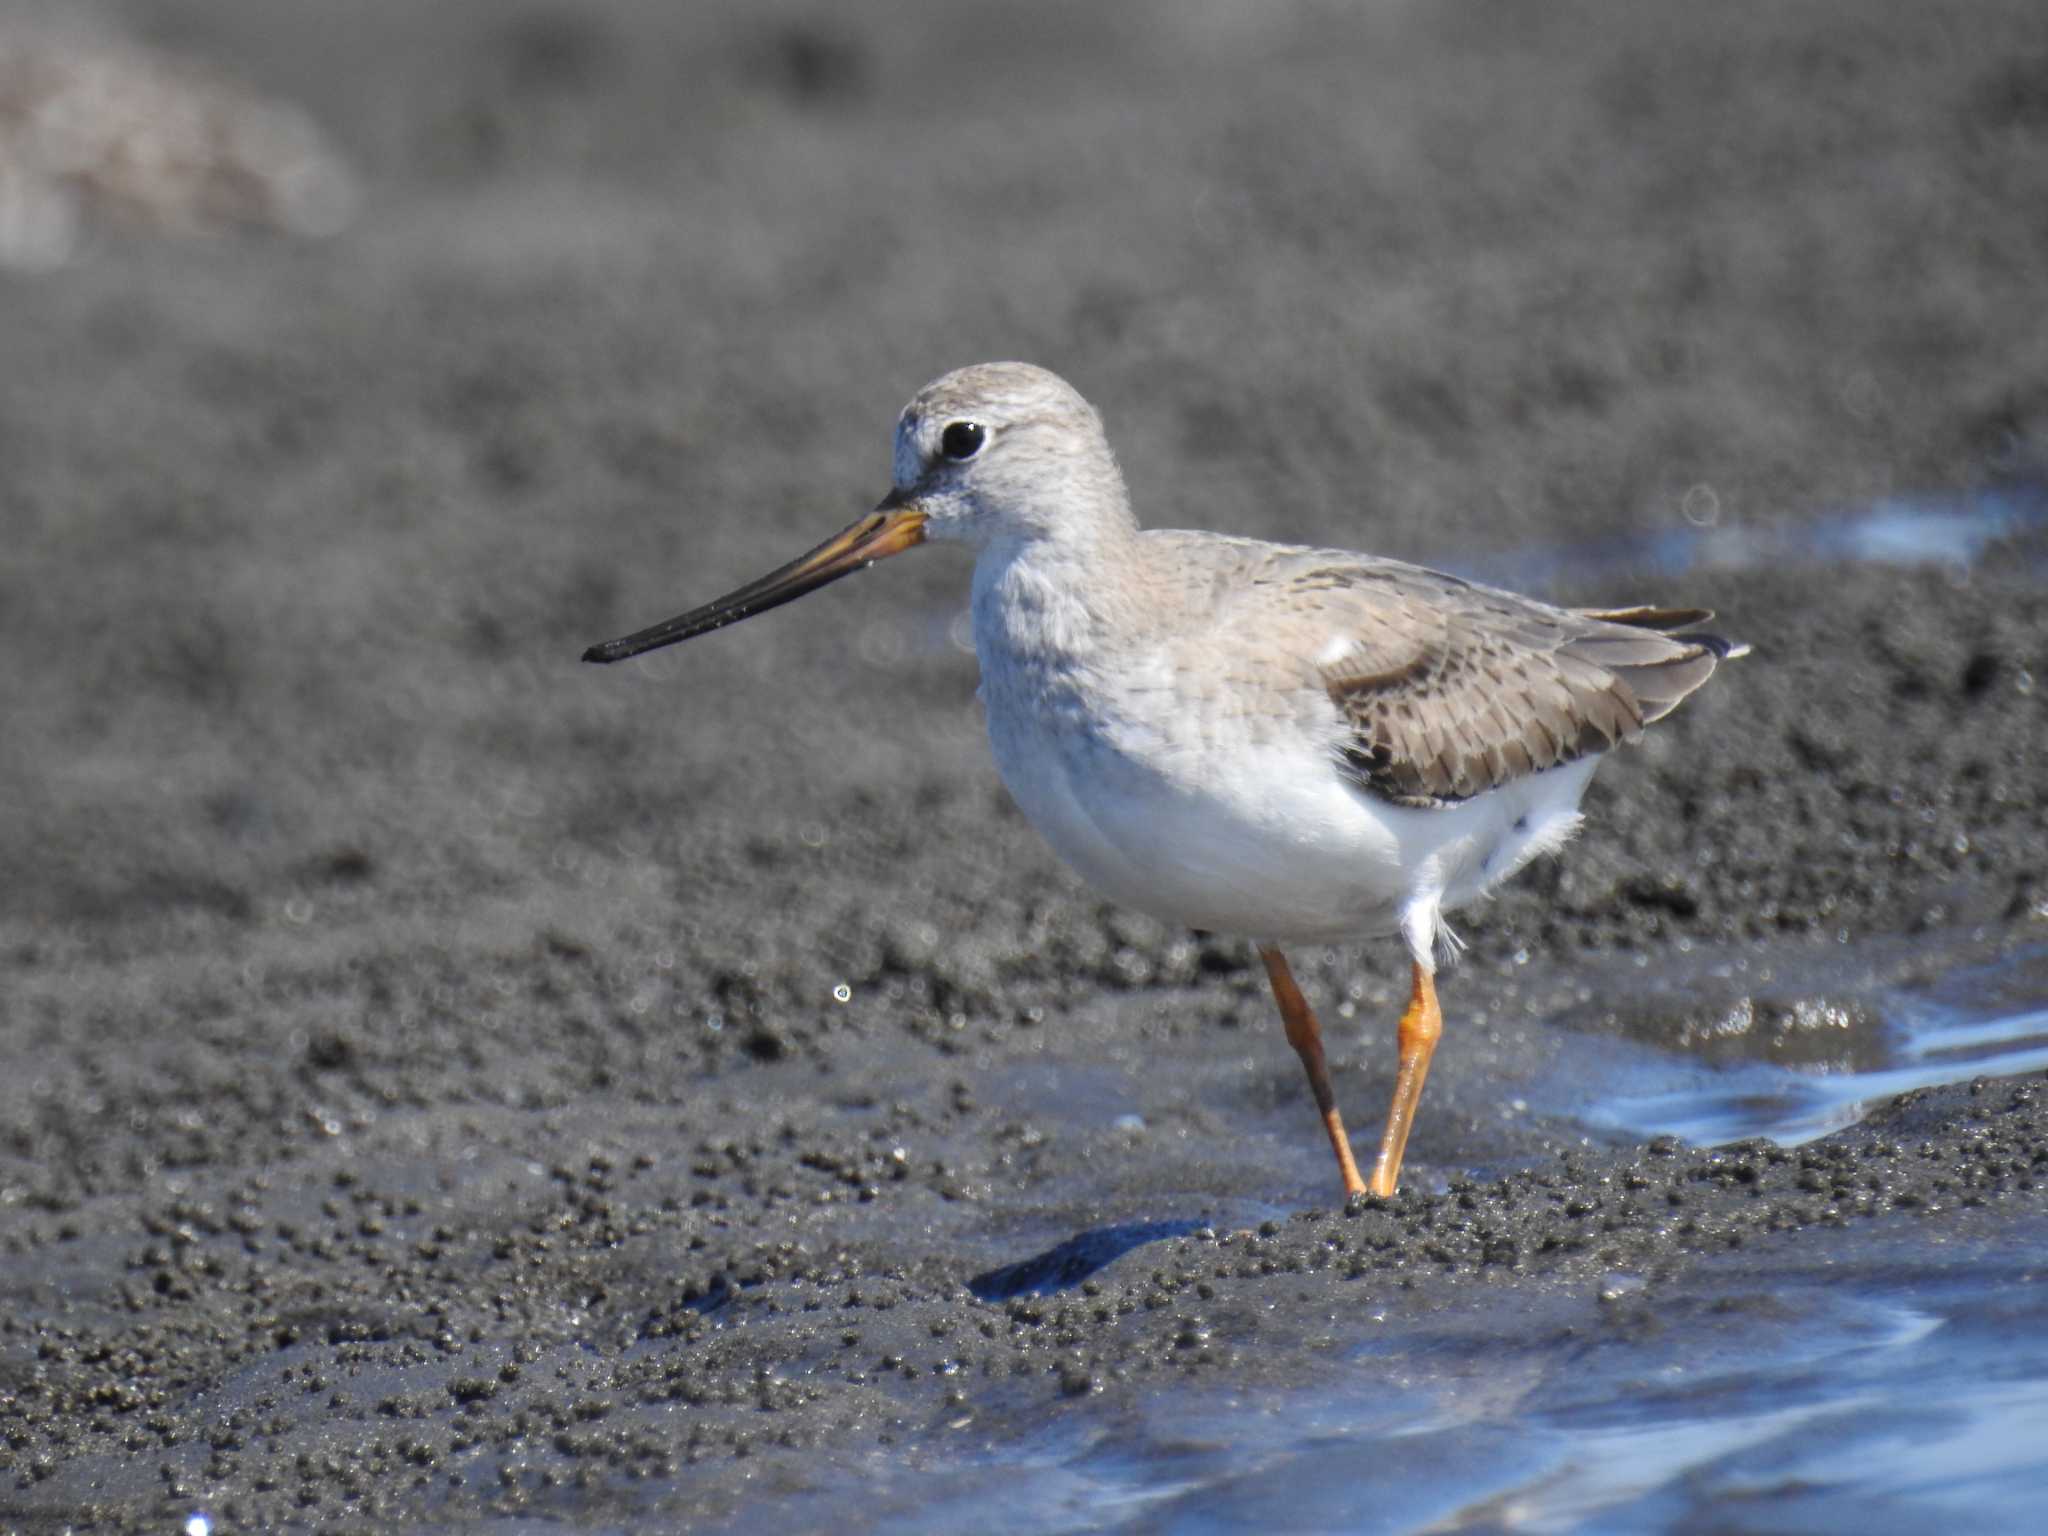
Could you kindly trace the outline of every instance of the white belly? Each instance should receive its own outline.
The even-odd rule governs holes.
[[[1004,782],[1033,825],[1077,872],[1110,897],[1172,923],[1275,941],[1328,942],[1395,932],[1422,902],[1431,915],[1472,901],[1534,857],[1562,845],[1577,825],[1577,805],[1596,764],[1592,758],[1525,779],[1458,805],[1431,810],[1394,806],[1347,780],[1329,747],[1307,735],[1276,741],[1235,740],[1227,729],[1191,733],[1184,749],[1141,732],[1142,753],[1113,719],[1042,713],[1012,689],[985,692],[991,745]]]

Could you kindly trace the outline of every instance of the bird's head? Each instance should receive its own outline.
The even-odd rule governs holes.
[[[803,556],[716,600],[649,629],[588,648],[584,660],[607,663],[686,640],[775,607],[927,540],[963,542],[979,550],[1003,543],[1055,539],[1082,546],[1132,526],[1122,482],[1095,410],[1059,376],[1027,363],[978,364],[946,374],[921,389],[900,414],[895,435],[892,488],[875,510]]]

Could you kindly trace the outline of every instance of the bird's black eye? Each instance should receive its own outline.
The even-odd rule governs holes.
[[[985,429],[978,423],[970,421],[955,421],[945,427],[940,438],[940,451],[946,459],[957,463],[971,459],[982,449],[986,438]]]

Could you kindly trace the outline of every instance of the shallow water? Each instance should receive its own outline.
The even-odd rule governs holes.
[[[1353,1347],[1314,1384],[1290,1391],[1166,1390],[1099,1415],[1083,1410],[1025,1434],[943,1437],[913,1458],[884,1458],[749,1515],[730,1530],[763,1528],[764,1517],[802,1529],[857,1493],[860,1526],[907,1532],[1177,1531],[1626,1531],[1682,1528],[1705,1517],[1716,1530],[1936,1531],[1963,1517],[1995,1530],[2029,1529],[2048,1483],[2048,1233],[1986,1223],[1963,1240],[1923,1246],[1912,1233],[1858,1233],[1815,1268],[1743,1258],[1705,1265],[1673,1289],[1615,1275],[1597,1303],[1462,1297],[1435,1324]],[[1360,1295],[1361,1324],[1373,1324],[1372,1297]]]
[[[2048,524],[2048,491],[2025,485],[1944,497],[1896,497],[1781,527],[1723,518],[1713,497],[1682,499],[1687,521],[1653,532],[1581,544],[1543,546],[1451,558],[1444,568],[1473,580],[1537,591],[1618,573],[1671,577],[1697,572],[1828,565],[1945,566],[1966,570],[1995,544]]]
[[[1912,1090],[1985,1077],[2048,1070],[2048,947],[2033,947],[1990,963],[1960,968],[1930,984],[1841,986],[1842,959],[1832,956],[1807,979],[1782,962],[1758,970],[1769,978],[1760,989],[1733,984],[1719,961],[1660,981],[1658,994],[1632,999],[1630,1020],[1602,1019],[1629,1035],[1596,1067],[1575,1053],[1570,1080],[1551,1083],[1557,1108],[1590,1126],[1635,1140],[1664,1133],[1707,1147],[1759,1136],[1790,1147],[1860,1121],[1875,1105]],[[1707,1050],[1724,1058],[1707,1065]],[[1696,1050],[1679,1043],[1690,1034]]]

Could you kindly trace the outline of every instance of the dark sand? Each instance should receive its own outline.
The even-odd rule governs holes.
[[[687,6],[135,1],[134,29],[308,106],[364,172],[366,205],[334,242],[105,240],[71,271],[0,282],[0,1469],[0,1529],[166,1530],[203,1509],[225,1528],[747,1524],[862,1529],[917,1505],[916,1469],[1130,1421],[1162,1392],[1393,1392],[1360,1347],[1400,1357],[1400,1390],[1511,1375],[1530,1348],[1711,1353],[1785,1275],[1898,1273],[1933,1253],[2020,1257],[2048,1253],[2048,1096],[2037,1077],[1934,1090],[1814,1145],[1704,1150],[1591,1135],[1573,1119],[1573,1071],[1621,1039],[1671,1044],[1747,983],[1662,995],[1641,979],[1768,960],[1786,1007],[1838,971],[1917,985],[1964,965],[2016,965],[2038,1008],[2048,927],[2048,539],[2022,530],[1966,566],[1777,561],[1668,576],[1613,560],[1547,588],[1563,601],[1709,604],[1757,650],[1601,775],[1579,844],[1461,922],[1472,951],[1443,987],[1449,1027],[1398,1203],[1343,1212],[1301,1079],[1246,950],[1110,909],[1061,868],[1004,797],[980,738],[959,559],[919,554],[735,632],[622,668],[581,667],[579,650],[747,578],[842,524],[887,487],[887,432],[902,398],[944,367],[1006,355],[1057,367],[1102,406],[1145,518],[1456,563],[1692,530],[1797,530],[1877,499],[2039,485],[2048,448],[2048,10],[2038,4],[1145,7]],[[1390,1082],[1401,959],[1385,944],[1299,954],[1354,1128],[1371,1142]],[[1088,1231],[1141,1221],[1182,1229],[1056,1294],[979,1300],[969,1282]],[[1809,1530],[1862,1512],[1786,1482],[1748,1517]],[[1287,1489],[1249,1486],[1204,1517],[1273,1529]],[[1385,1502],[1293,1513],[1309,1526],[1423,1518]]]

